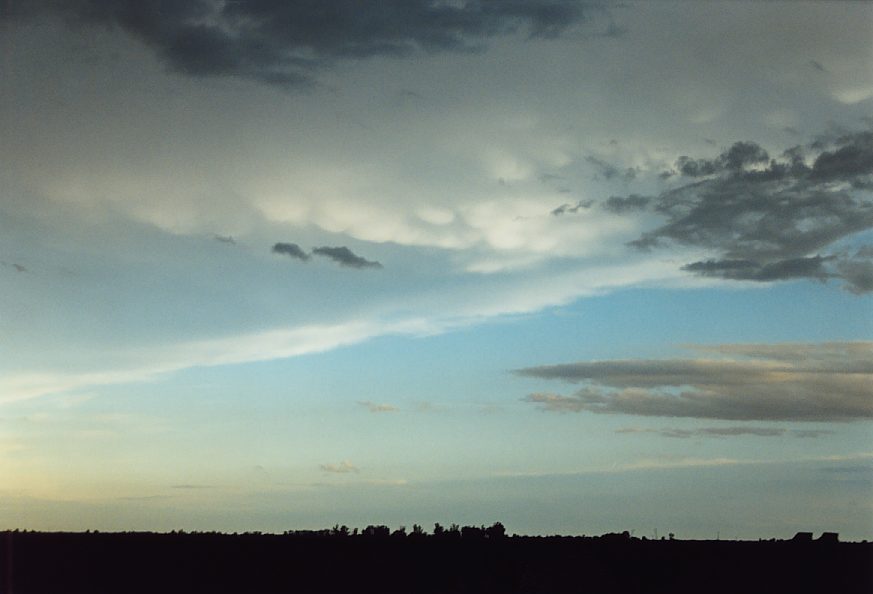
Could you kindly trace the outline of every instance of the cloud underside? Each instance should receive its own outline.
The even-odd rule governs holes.
[[[641,249],[651,249],[668,243],[705,248],[717,254],[711,259],[688,263],[683,269],[698,275],[732,280],[769,281],[803,278],[820,280],[841,279],[848,290],[858,294],[873,291],[873,248],[869,246],[838,249],[834,245],[850,236],[873,228],[873,201],[869,198],[873,185],[873,131],[861,131],[842,135],[832,139],[789,149],[776,160],[754,142],[739,142],[713,160],[679,157],[675,172],[691,182],[662,193],[652,200],[654,211],[667,218],[665,223],[630,244]],[[609,201],[605,206],[612,210],[645,206],[648,200],[637,197]]]
[[[479,0],[472,2],[421,0],[384,0],[363,10],[354,0],[310,1],[256,0],[170,2],[131,0],[38,0],[24,10],[55,10],[76,20],[119,26],[147,43],[175,71],[196,76],[235,76],[281,86],[310,85],[319,70],[341,59],[410,55],[415,52],[472,51],[482,48],[489,38],[519,32],[535,37],[553,37],[585,20],[584,3],[577,0]]]
[[[516,372],[523,376],[586,384],[570,396],[544,392],[530,394],[524,400],[551,412],[582,412],[660,417],[676,417],[752,421],[847,421],[873,418],[873,342],[761,345],[725,345],[713,347],[694,347],[698,350],[735,358],[595,361],[521,369]]]

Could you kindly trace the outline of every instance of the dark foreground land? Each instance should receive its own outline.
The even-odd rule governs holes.
[[[72,533],[0,532],[0,559],[3,563],[0,590],[3,594],[66,593],[273,593],[436,593],[691,592],[780,592],[873,593],[873,544],[811,541],[696,541],[635,539],[626,534],[597,537],[510,537],[481,530],[462,534],[351,534],[333,531],[271,534],[169,533]]]

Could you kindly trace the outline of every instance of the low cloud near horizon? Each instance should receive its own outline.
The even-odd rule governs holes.
[[[755,420],[820,422],[865,420],[873,418],[873,342],[793,343],[792,344],[692,346],[693,350],[718,358],[668,359],[638,359],[591,361],[533,367],[517,370],[519,376],[586,384],[570,396],[545,392],[532,393],[522,399],[548,412],[582,412],[647,416],[751,421]]]
[[[719,438],[741,436],[774,437],[792,436],[796,438],[815,438],[825,435],[830,435],[834,431],[826,430],[791,430],[779,427],[764,427],[734,426],[732,427],[706,427],[694,429],[679,429],[675,428],[659,429],[628,427],[615,430],[616,434],[655,434],[665,437],[685,439],[690,438],[713,437]]]

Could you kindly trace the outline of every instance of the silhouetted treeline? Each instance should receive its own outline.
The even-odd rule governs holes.
[[[873,592],[873,543],[841,543],[832,538],[816,541],[804,538],[787,541],[718,541],[650,540],[633,538],[627,533],[590,537],[544,537],[508,536],[500,523],[489,526],[435,526],[430,535],[416,524],[412,529],[369,526],[360,531],[343,526],[313,531],[288,531],[283,534],[195,532],[149,533],[72,533],[0,532],[1,591],[5,594],[70,593],[278,593],[282,592],[339,594],[364,592],[449,594],[453,593],[686,592]]]

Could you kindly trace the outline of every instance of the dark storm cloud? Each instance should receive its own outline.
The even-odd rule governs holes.
[[[681,417],[734,420],[844,421],[873,418],[873,343],[846,343],[767,345],[731,345],[699,347],[702,351],[736,356],[735,360],[715,359],[622,360],[583,362],[527,368],[515,372],[523,376],[587,384],[570,396],[548,393],[537,393],[527,396],[524,400],[538,405],[544,410],[556,412],[584,412],[666,417]]]
[[[304,261],[309,260],[310,255],[303,251],[300,246],[294,243],[276,243],[272,248],[273,253],[288,255],[290,257]]]
[[[200,0],[42,0],[33,3],[43,9],[55,10],[85,22],[105,23],[119,26],[146,42],[176,71],[197,76],[237,76],[287,86],[311,83],[316,70],[340,59],[379,56],[405,56],[414,52],[465,51],[481,49],[490,37],[524,31],[530,37],[554,37],[587,19],[586,4],[578,0],[387,0],[364,2],[357,0],[230,0],[224,1]]]
[[[808,258],[795,258],[777,261],[769,264],[762,265],[756,262],[748,260],[711,260],[696,262],[683,266],[682,270],[693,272],[702,276],[708,276],[736,280],[771,281],[798,278],[813,278],[822,280],[839,275],[828,273],[825,268],[824,263],[836,258],[815,256]]]
[[[776,160],[754,142],[738,142],[714,159],[699,159],[683,156],[676,161],[676,173],[695,181],[661,193],[654,201],[654,211],[667,219],[665,224],[645,234],[630,244],[641,249],[649,249],[668,243],[707,248],[719,253],[719,257],[687,264],[683,269],[700,275],[735,280],[769,281],[800,278],[823,280],[841,278],[849,291],[860,293],[873,291],[873,258],[864,248],[851,256],[830,247],[840,240],[873,227],[873,202],[869,193],[873,186],[873,131],[863,131],[843,134],[802,147],[790,148]]]
[[[375,261],[370,261],[356,255],[348,247],[323,247],[315,247],[311,253],[329,258],[342,266],[354,268],[382,268],[382,264]]]

